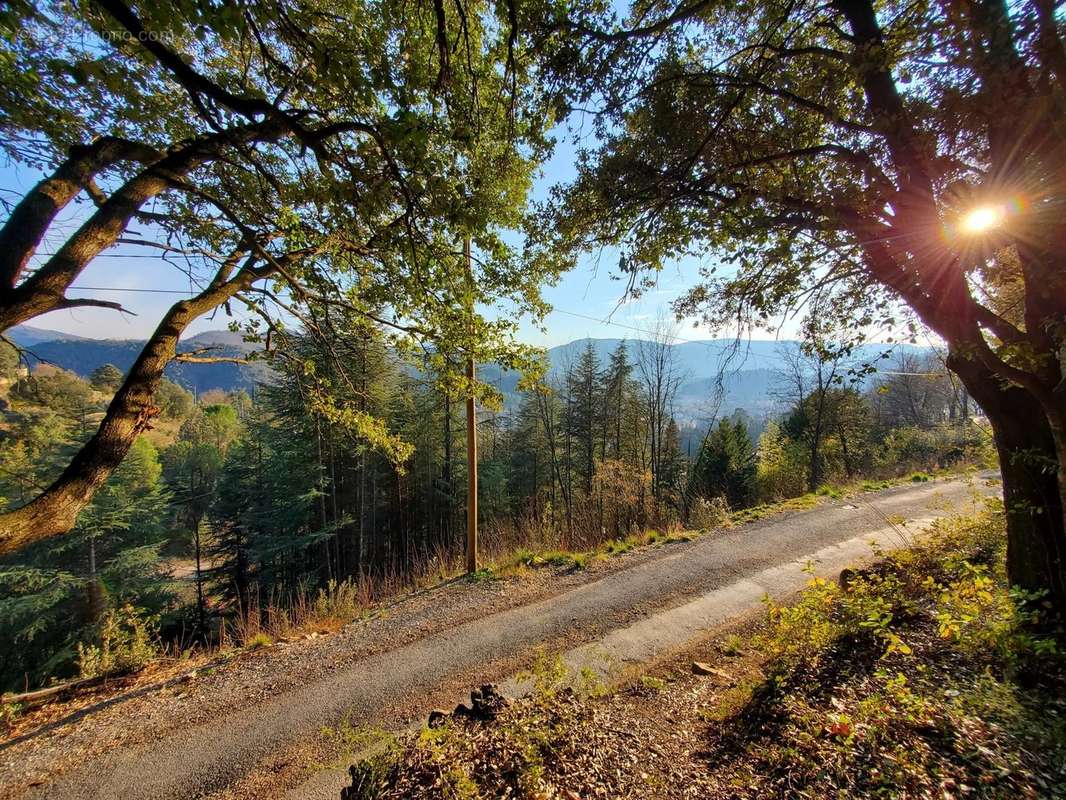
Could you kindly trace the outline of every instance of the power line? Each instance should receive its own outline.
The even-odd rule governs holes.
[[[187,253],[182,251],[172,250],[167,253],[157,254],[151,254],[137,253],[133,254],[119,253],[100,253],[92,258],[130,258],[153,259],[167,261],[167,256],[174,257],[172,256],[183,255],[189,257],[198,257],[205,258],[204,254],[192,253]],[[54,257],[59,253],[45,253],[37,252],[33,256],[48,257]]]
[[[90,291],[108,291],[117,292],[140,293],[182,294],[189,295],[195,293],[191,290],[164,289],[142,288],[106,287],[90,286],[85,286],[71,285],[71,289]]]
[[[552,308],[549,313],[559,313],[604,325],[608,325],[645,334],[649,336],[660,336],[661,332],[638,326],[592,316],[560,308]],[[190,295],[195,292],[190,290],[120,287],[85,286],[75,285],[71,289],[86,291],[100,291],[161,294]],[[673,342],[701,345],[721,353],[728,351],[740,352],[740,347],[714,341],[696,340],[674,335],[668,335]],[[893,375],[932,376],[936,373],[902,372],[884,370],[878,370],[880,374]],[[782,362],[784,359],[780,356],[769,354],[761,354],[760,358]],[[899,343],[886,343],[895,348]]]

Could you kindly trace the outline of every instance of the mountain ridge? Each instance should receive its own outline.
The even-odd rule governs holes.
[[[751,340],[715,339],[682,341],[671,345],[675,367],[683,377],[677,400],[679,418],[693,420],[706,416],[708,407],[714,405],[726,413],[738,407],[755,414],[768,412],[773,406],[772,390],[780,371],[788,365],[780,350],[797,343],[793,340]],[[109,362],[124,371],[131,367],[145,341],[138,339],[94,339],[21,325],[8,332],[9,339],[31,350],[29,359],[56,365],[86,377],[96,368]],[[218,388],[226,391],[249,389],[270,370],[263,362],[202,364],[175,362],[167,367],[167,377],[198,393]],[[551,372],[558,375],[590,345],[602,365],[622,341],[626,343],[631,364],[638,366],[641,349],[652,344],[649,340],[633,338],[598,338],[586,337],[547,349]],[[258,348],[244,341],[240,333],[227,330],[202,331],[179,342],[180,352],[215,346],[217,356],[243,356]],[[515,394],[518,374],[490,365],[481,366],[481,378],[493,384],[508,398]],[[882,352],[901,349],[911,352],[929,352],[912,344],[867,344],[858,349],[857,358],[874,362]],[[60,338],[45,338],[56,333]]]

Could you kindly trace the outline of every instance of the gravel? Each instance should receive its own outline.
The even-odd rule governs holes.
[[[864,532],[884,528],[887,518],[928,516],[931,506],[969,505],[975,488],[960,480],[904,486],[826,504],[808,511],[774,517],[688,542],[641,549],[580,572],[539,571],[522,578],[481,583],[455,582],[393,602],[372,618],[354,623],[335,634],[280,644],[201,668],[192,679],[175,682],[171,673],[132,685],[113,695],[103,691],[28,719],[13,738],[0,743],[0,798],[179,798],[247,796],[236,787],[255,785],[255,797],[275,796],[262,787],[282,782],[281,773],[307,775],[307,743],[341,720],[390,726],[416,719],[459,688],[508,676],[535,646],[557,647],[590,641],[651,613]]]

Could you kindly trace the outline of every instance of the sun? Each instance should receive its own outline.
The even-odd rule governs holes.
[[[1000,225],[1005,217],[1005,213],[1002,207],[989,205],[977,207],[969,212],[962,218],[961,227],[965,232],[976,234],[985,232]]]

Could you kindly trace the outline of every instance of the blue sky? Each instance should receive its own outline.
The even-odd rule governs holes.
[[[544,321],[544,331],[527,320],[521,328],[521,338],[528,343],[548,347],[581,338],[638,338],[646,335],[640,329],[653,329],[659,316],[668,313],[668,303],[683,293],[697,278],[697,265],[693,262],[673,264],[660,274],[657,286],[641,298],[621,305],[625,283],[611,278],[617,274],[617,253],[605,252],[588,256],[556,285],[545,289],[545,297],[556,310]],[[150,334],[165,309],[191,287],[188,278],[177,269],[141,248],[119,246],[101,255],[86,269],[69,295],[119,301],[137,316],[129,316],[102,309],[81,309],[53,312],[31,321],[32,325],[95,338],[143,338]],[[557,150],[534,187],[534,198],[545,198],[551,186],[574,176],[574,150],[562,135]],[[8,200],[16,199],[41,177],[36,171],[16,165],[0,166],[0,188]],[[39,250],[43,255],[54,251],[83,215],[85,204],[67,208],[56,222],[50,237]],[[229,319],[220,312],[201,318],[190,326],[189,334],[226,327]],[[713,339],[714,332],[682,322],[678,334],[687,339]],[[83,287],[115,287],[134,291],[95,290]]]

